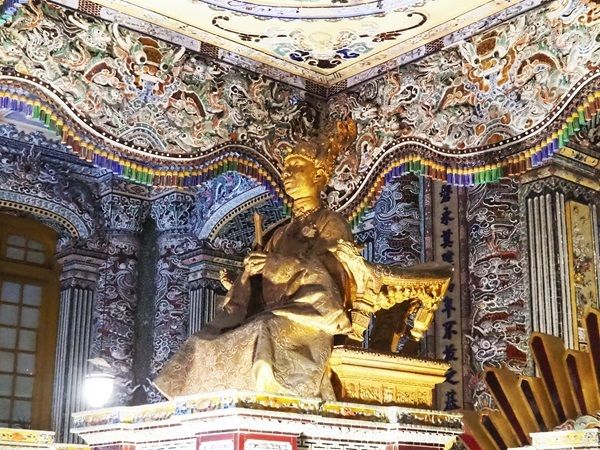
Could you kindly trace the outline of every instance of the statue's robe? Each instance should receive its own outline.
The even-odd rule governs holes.
[[[155,381],[157,388],[169,398],[185,395],[229,389],[249,390],[330,399],[335,399],[329,376],[328,363],[335,334],[347,334],[352,328],[344,306],[345,302],[341,268],[328,250],[340,239],[353,240],[347,220],[337,213],[322,208],[300,219],[295,219],[276,230],[265,249],[267,255],[259,294],[248,276],[243,274],[234,284],[225,299],[224,315],[208,328],[190,337],[164,367]],[[255,314],[257,300],[261,305]]]

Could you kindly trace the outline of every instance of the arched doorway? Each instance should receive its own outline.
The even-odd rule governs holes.
[[[0,427],[44,429],[50,429],[50,423],[57,328],[59,288],[59,276],[55,258],[56,232],[34,220],[0,213]]]

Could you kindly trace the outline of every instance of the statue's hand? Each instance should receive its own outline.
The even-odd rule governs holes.
[[[221,284],[222,284],[226,291],[230,290],[233,284],[232,280],[230,278],[228,273],[226,269],[221,269],[219,272],[219,276]]]
[[[245,272],[251,276],[259,274],[263,271],[266,261],[267,256],[265,253],[256,251],[257,252],[252,252],[245,258],[244,262],[245,268]]]

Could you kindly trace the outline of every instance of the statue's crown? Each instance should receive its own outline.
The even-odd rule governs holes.
[[[287,153],[284,156],[284,166],[287,159],[293,156],[300,156],[312,161],[317,169],[323,171],[328,179],[331,175],[335,168],[337,157],[355,140],[357,133],[356,123],[351,119],[343,121],[338,121],[332,126],[330,126],[324,136],[314,139],[305,139],[300,141],[294,146],[289,148]]]

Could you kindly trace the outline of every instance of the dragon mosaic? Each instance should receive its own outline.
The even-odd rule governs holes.
[[[0,56],[4,65],[48,83],[64,95],[77,115],[89,119],[99,129],[143,149],[172,154],[202,153],[223,142],[237,140],[252,144],[266,154],[268,147],[271,152],[283,140],[292,141],[313,127],[317,119],[317,111],[305,101],[301,93],[260,76],[242,72],[224,64],[206,61],[182,48],[87,17],[73,11],[61,9],[46,2],[33,2],[7,27],[0,29]]]
[[[599,61],[600,8],[596,3],[561,0],[528,12],[457,45],[442,50],[324,101],[311,100],[300,90],[215,60],[207,60],[178,46],[44,2],[35,1],[22,8],[9,25],[0,27],[0,56],[6,68],[50,84],[66,101],[74,114],[89,121],[97,130],[136,147],[147,154],[193,156],[207,155],[222,145],[232,141],[243,143],[279,165],[282,146],[314,132],[327,117],[352,116],[359,124],[359,138],[353,150],[344,155],[330,184],[328,199],[333,208],[343,210],[348,207],[353,195],[365,188],[385,150],[403,138],[411,137],[447,149],[449,153],[470,152],[483,145],[494,144],[511,137],[525,135],[564,100],[564,95],[585,75],[597,69]]]
[[[329,115],[335,117],[353,117],[359,124],[359,135],[354,151],[348,152],[338,165],[336,174],[330,184],[329,199],[333,206],[341,208],[356,191],[361,181],[369,172],[382,153],[399,138],[416,137],[439,147],[453,151],[471,150],[525,133],[548,116],[574,84],[591,70],[596,70],[600,63],[600,5],[562,0],[524,14],[456,46],[445,49],[332,98],[328,103]]]
[[[421,259],[421,241],[419,195],[420,190],[418,178],[411,176],[406,176],[401,179],[389,184],[383,189],[380,197],[375,206],[375,212],[373,220],[375,232],[374,249],[374,263],[397,265],[403,267],[419,263]]]
[[[418,179],[410,174],[390,183],[383,188],[381,195],[375,205],[372,222],[374,233],[372,263],[400,267],[405,267],[421,262],[421,215],[419,203],[420,188]],[[372,348],[389,349],[391,344],[389,338],[396,323],[399,314],[403,314],[406,305],[396,305],[390,309],[378,311],[370,328],[368,345]]]
[[[94,320],[94,340],[92,351],[96,357],[101,357],[110,362],[116,377],[115,404],[126,405],[131,398],[133,383],[135,379],[132,369],[134,353],[134,336],[137,301],[137,270],[138,262],[137,257],[138,243],[135,237],[118,236],[109,240],[105,248],[107,256],[101,269],[101,274],[98,284]]]
[[[257,183],[253,180],[243,176],[236,172],[229,172],[214,178],[201,186],[196,194],[197,202],[196,212],[198,223],[204,223],[220,208],[226,203],[256,187]]]
[[[96,230],[102,226],[102,219],[97,213],[94,206],[97,202],[96,194],[86,184],[65,175],[64,168],[56,167],[48,162],[43,156],[40,148],[32,144],[25,148],[18,146],[0,148],[0,199],[3,205],[8,205],[13,208],[17,205],[24,211],[42,219],[58,232],[61,241],[77,238],[87,238]]]
[[[154,323],[152,349],[153,353],[150,370],[152,378],[159,372],[163,365],[186,338],[188,322],[187,317],[189,313],[188,278],[189,269],[182,261],[183,255],[199,247],[199,242],[192,233],[196,219],[195,210],[195,199],[189,195],[173,192],[158,199],[153,202],[150,214],[155,221],[157,229],[160,233],[157,238],[158,258],[155,275]],[[156,390],[152,389],[147,392],[148,400],[152,402],[160,401],[162,398]]]
[[[216,177],[203,184],[196,193],[196,219],[197,227],[196,231],[200,238],[207,238],[212,246],[216,245],[220,250],[236,249],[237,253],[249,250],[254,234],[254,226],[252,220],[253,212],[259,212],[263,217],[264,226],[267,230],[284,219],[285,215],[282,203],[276,198],[270,196],[264,188],[255,181],[236,172],[230,171]]]
[[[128,141],[146,151],[185,156],[211,153],[218,145],[231,141],[243,142],[278,163],[282,146],[313,133],[325,117],[353,117],[360,127],[356,146],[342,157],[326,197],[332,207],[343,210],[385,152],[401,138],[415,137],[451,151],[468,151],[527,133],[560,105],[577,80],[598,67],[600,60],[600,6],[561,0],[518,17],[454,47],[448,48],[322,102],[307,99],[302,91],[219,62],[206,60],[171,44],[41,2],[31,2],[8,26],[0,27],[0,56],[5,66],[53,85],[65,98],[76,115],[88,118],[99,130]],[[527,297],[519,223],[518,186],[514,181],[506,181],[468,189],[467,220],[469,232],[469,286],[472,308],[470,385],[478,408],[491,402],[480,378],[474,374],[486,366],[504,363],[517,372],[526,370]],[[226,172],[200,187],[193,200],[178,193],[154,206],[153,215],[161,232],[157,279],[153,374],[186,336],[184,316],[188,310],[187,275],[181,256],[199,244],[187,234],[209,220],[225,203],[261,185],[235,172]],[[49,166],[36,151],[37,138],[29,136],[31,148],[20,153],[2,152],[0,179],[3,189],[65,211],[72,210],[76,233],[85,238],[103,226],[94,192]],[[421,224],[418,181],[388,183],[375,207],[372,231],[375,262],[404,265],[418,261],[421,254]],[[116,326],[101,351],[117,362],[123,386],[131,380],[132,349],[121,344],[131,338],[136,262],[135,247],[120,243],[108,247],[103,279],[113,278],[114,282],[105,284],[100,313]],[[234,233],[249,221],[250,209],[223,227],[212,247],[240,252],[246,247],[251,233]],[[279,220],[276,199],[257,208],[268,213],[274,222]],[[125,223],[115,215],[114,224]]]
[[[468,193],[466,218],[469,229],[469,247],[468,264],[471,311],[471,330],[467,338],[470,342],[472,377],[467,382],[473,393],[475,409],[491,405],[491,396],[487,393],[481,374],[485,367],[503,364],[520,374],[527,370],[527,343],[529,316],[527,285],[520,221],[520,209],[518,195],[518,184],[511,180],[504,180],[498,184],[481,186],[470,189]]]

